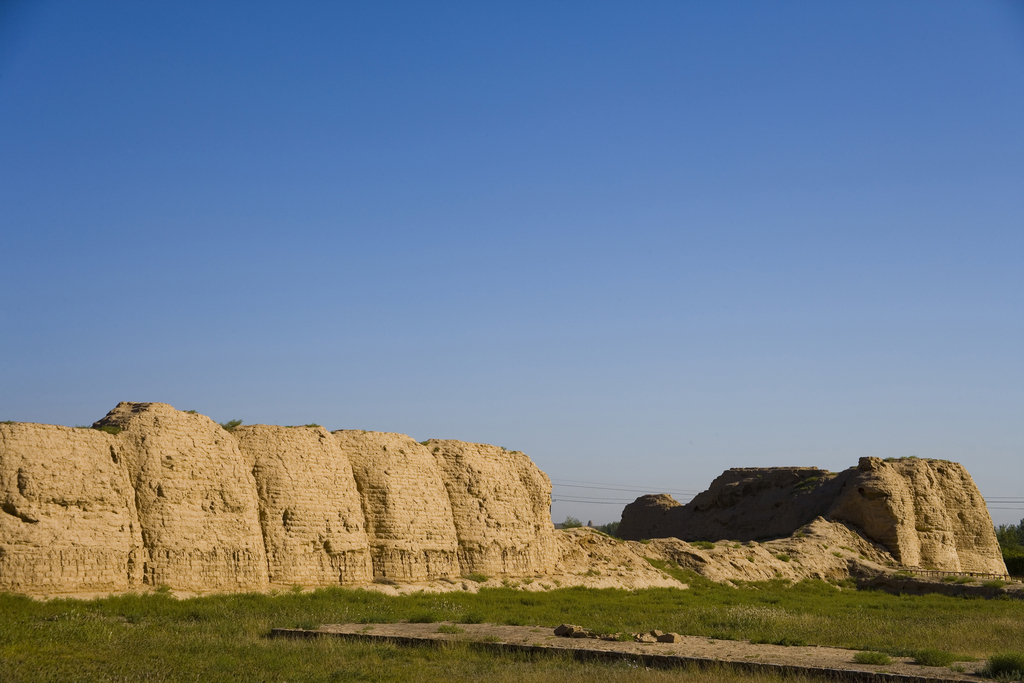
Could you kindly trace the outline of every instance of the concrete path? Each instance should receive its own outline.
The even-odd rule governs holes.
[[[801,673],[811,676],[842,680],[896,683],[924,683],[928,681],[983,681],[974,671],[981,666],[981,662],[960,662],[966,673],[960,673],[946,667],[928,667],[916,665],[908,658],[893,658],[892,664],[876,666],[854,663],[853,658],[856,651],[830,647],[753,644],[747,641],[716,640],[697,636],[683,636],[680,643],[643,643],[557,637],[549,627],[440,623],[338,624],[325,625],[315,630],[289,629],[273,629],[273,637],[309,638],[314,637],[339,637],[413,644],[440,644],[446,642],[465,642],[477,647],[506,651],[549,652],[565,652],[580,658],[611,660],[632,660],[659,667],[687,665],[710,666],[731,666],[745,670],[784,673]],[[445,633],[457,629],[462,632]]]

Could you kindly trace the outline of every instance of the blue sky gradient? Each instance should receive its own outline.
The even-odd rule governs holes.
[[[1024,2],[411,3],[97,3],[7,3],[0,19],[0,420],[90,424],[121,400],[162,401],[224,420],[368,429],[487,442],[525,451],[557,482],[552,516],[611,521],[636,493],[564,487],[576,480],[650,491],[697,492],[728,466],[814,465],[839,471],[865,455],[939,457],[963,462],[988,498],[1024,496]],[[1024,518],[1024,504],[991,507],[997,522]]]

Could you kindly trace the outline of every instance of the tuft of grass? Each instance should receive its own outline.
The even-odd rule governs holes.
[[[1024,680],[1024,652],[1009,652],[992,655],[988,659],[985,666],[980,673],[984,676],[1001,680]]]
[[[694,547],[706,550],[710,550],[715,548],[716,544],[712,542],[704,541],[694,541],[690,543]]]
[[[420,611],[409,616],[409,623],[435,623],[444,620],[444,617],[438,613],[433,611]]]
[[[104,425],[100,426],[94,426],[93,429],[113,435],[117,435],[123,431],[122,428],[116,425]]]
[[[310,423],[303,425],[304,427],[311,428],[320,428],[321,426],[320,424],[314,423]]]
[[[888,654],[882,652],[872,651],[862,651],[856,653],[853,658],[854,662],[862,664],[879,665],[889,665],[892,661]]]
[[[920,649],[914,653],[914,663],[919,665],[926,666],[941,667],[948,666],[957,660],[954,654],[943,650],[932,648]]]
[[[478,583],[483,583],[489,580],[489,577],[486,575],[478,572],[464,575],[461,578],[469,580]]]
[[[989,588],[1000,588],[1006,585],[1005,581],[996,579],[998,580],[992,580],[983,582],[982,586]]]
[[[958,584],[963,584],[974,583],[974,578],[967,576],[960,576],[955,578],[954,582]]]
[[[759,644],[771,644],[783,646],[804,646],[807,644],[806,639],[787,637],[777,638],[779,639],[763,638],[751,639],[750,643]],[[725,640],[730,638],[724,635],[718,635],[719,639]]]
[[[230,432],[242,424],[243,421],[239,419],[234,419],[236,420],[231,420],[224,423],[219,423],[222,428],[226,431]]]
[[[777,559],[784,562],[790,562],[791,559],[789,555],[784,553],[780,553],[775,555],[776,559]]]
[[[436,632],[440,633],[449,634],[458,634],[465,633],[465,629],[454,625],[448,624],[442,624],[437,628]]]

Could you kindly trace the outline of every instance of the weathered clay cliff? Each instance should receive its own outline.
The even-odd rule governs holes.
[[[865,458],[858,467],[837,475],[812,468],[730,469],[685,507],[668,496],[644,496],[626,508],[619,534],[633,539],[674,537],[644,545],[624,543],[585,529],[555,531],[550,519],[551,483],[526,455],[491,446],[442,439],[418,443],[405,435],[348,430],[331,433],[319,427],[241,426],[229,431],[205,416],[157,403],[121,403],[91,428],[0,423],[0,590],[39,594],[119,592],[164,586],[183,592],[260,590],[280,586],[431,584],[437,589],[476,586],[482,574],[496,582],[523,577],[522,586],[579,585],[633,588],[682,585],[644,560],[658,558],[717,580],[814,577],[829,578],[876,573],[893,564],[973,571],[1005,572],[985,504],[967,472],[956,463],[913,459],[891,462]],[[685,541],[721,541],[713,548]]]
[[[525,455],[486,445],[434,440],[425,446],[404,435],[349,430],[330,433],[319,427],[239,426],[229,432],[207,417],[159,403],[121,403],[91,428],[0,423],[0,590],[46,593],[118,591],[165,585],[183,592],[258,590],[277,584],[313,586],[451,580],[465,574],[514,577],[573,570],[576,551],[555,540],[549,512],[551,487],[547,478]]]
[[[321,427],[288,427],[256,425],[236,427],[232,432],[255,479],[260,521],[267,558],[269,582],[311,586],[361,584],[372,581],[373,574],[362,506],[350,463],[331,434]]]
[[[705,491],[683,506],[667,495],[643,496],[624,509],[619,529],[621,537],[634,540],[673,537],[688,541],[748,541],[787,537],[818,517],[848,525],[869,540],[880,544],[899,564],[946,570],[1006,573],[985,502],[967,471],[958,463],[915,458],[890,461],[862,457],[858,467],[836,474],[814,468],[748,468],[727,470]]]
[[[400,581],[419,581],[459,576],[460,570],[457,554],[457,538],[452,510],[437,463],[424,446],[402,434],[345,430],[333,432],[341,451],[350,461],[361,498],[375,577]]]
[[[194,413],[178,411],[163,403],[121,403],[96,425],[121,429],[114,439],[114,448],[132,486],[145,551],[142,562],[142,580],[146,584],[196,590],[232,590],[262,587],[268,582],[266,557],[259,521],[256,489],[251,467],[247,467],[235,439],[210,418]]]
[[[946,461],[910,458],[889,462],[876,458],[862,458],[858,468],[847,470],[845,486],[828,513],[829,518],[849,523],[863,530],[866,536],[885,545],[902,565],[948,570],[1005,573],[1006,570],[986,505],[972,478],[961,464]]]
[[[529,575],[547,572],[557,557],[550,514],[551,485],[549,479],[522,452],[511,452],[499,447],[446,440],[430,440],[425,446],[437,460],[453,511],[458,544],[459,563],[469,573],[509,575]]]
[[[18,591],[124,591],[141,581],[142,540],[133,487],[112,436],[95,430],[35,424],[0,424],[0,589]]]

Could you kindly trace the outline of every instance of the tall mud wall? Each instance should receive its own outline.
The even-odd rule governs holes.
[[[16,591],[125,591],[140,583],[142,541],[132,485],[111,436],[94,430],[34,424],[0,424],[0,589]]]
[[[259,520],[255,480],[240,451],[237,440],[207,416],[174,410],[170,405],[155,403],[121,403],[96,425],[121,428],[122,432],[115,437],[115,448],[132,484],[146,556],[143,561],[143,582],[153,585],[165,585],[188,590],[235,590],[260,588],[268,583],[268,568]]]
[[[344,430],[333,433],[341,450],[351,463],[355,481],[362,499],[374,577],[399,581],[419,581],[460,576],[457,553],[457,540],[452,511],[437,464],[426,448],[409,437],[401,434]]]
[[[121,403],[90,429],[16,423],[0,423],[0,590],[48,594],[124,591],[164,585],[179,591],[237,591],[298,584],[310,586],[366,584],[375,580],[413,582],[446,579],[472,573],[515,577],[549,572],[560,558],[550,519],[550,482],[525,455],[483,445],[449,441],[432,441],[430,449],[404,435],[355,431],[328,432],[321,427],[240,426],[229,432],[208,417],[159,403]]]
[[[688,541],[751,541],[789,536],[818,517],[845,523],[888,550],[901,565],[946,570],[1002,573],[1006,571],[985,502],[966,469],[954,462],[915,458],[887,461],[876,458],[862,458],[858,466],[837,474],[814,468],[738,468],[725,471],[702,493],[684,506],[665,494],[640,497],[624,509],[618,533],[628,540],[673,537]]]
[[[552,566],[558,554],[553,536],[554,529],[550,519],[551,484],[547,476],[524,454],[493,446],[446,440],[430,440],[424,445],[437,460],[452,508],[458,543],[459,563],[466,573],[481,573],[487,575],[525,575],[543,573]]]
[[[314,586],[360,584],[370,582],[373,577],[361,499],[355,483],[351,466],[331,434],[321,427],[288,427],[256,425],[236,427],[232,432],[255,477],[259,514],[268,566],[268,577],[271,583]]]

